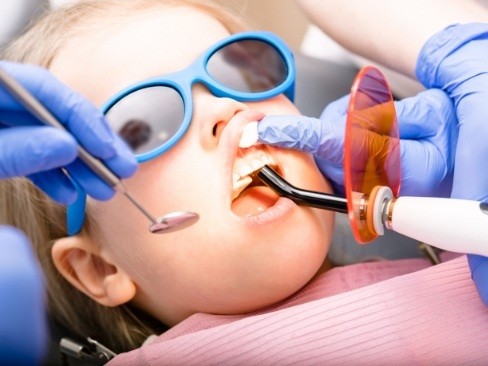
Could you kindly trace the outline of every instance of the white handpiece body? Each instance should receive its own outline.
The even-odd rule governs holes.
[[[395,200],[389,225],[392,230],[438,248],[454,252],[476,254],[488,256],[488,204],[468,200],[441,198],[413,197],[403,196]]]

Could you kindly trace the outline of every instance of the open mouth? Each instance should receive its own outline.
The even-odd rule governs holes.
[[[268,165],[276,169],[277,165],[272,156],[268,153],[264,147],[258,147],[254,146],[246,149],[239,149],[238,156],[234,162],[233,171],[232,211],[240,216],[250,216],[259,214],[276,203],[279,197],[273,190],[263,184],[259,178],[257,178],[257,173],[264,165]]]

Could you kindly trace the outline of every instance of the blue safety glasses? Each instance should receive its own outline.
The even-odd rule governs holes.
[[[227,97],[244,102],[265,100],[284,93],[290,100],[294,99],[295,68],[292,53],[280,38],[269,32],[243,32],[229,36],[211,47],[190,66],[178,72],[142,81],[130,86],[114,96],[101,108],[112,128],[133,150],[139,162],[144,162],[159,156],[177,143],[186,132],[191,122],[193,108],[191,88],[195,83],[203,83],[216,97]],[[69,236],[81,231],[85,214],[86,196],[80,187],[77,201],[67,207],[67,228]]]
[[[139,162],[147,161],[168,150],[178,142],[187,130],[191,121],[193,108],[191,88],[195,83],[202,83],[217,97],[227,97],[241,101],[255,101],[269,98],[284,93],[291,99],[293,98],[294,69],[290,52],[283,42],[271,33],[261,32],[247,32],[233,35],[221,41],[209,49],[188,68],[175,73],[142,81],[123,90],[110,99],[104,106],[103,110],[111,126],[133,149]]]

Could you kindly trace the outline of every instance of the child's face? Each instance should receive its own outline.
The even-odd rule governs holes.
[[[128,189],[155,217],[173,211],[189,210],[200,214],[199,222],[185,229],[161,235],[150,234],[147,220],[120,194],[108,202],[89,201],[90,213],[102,231],[94,238],[88,239],[80,237],[66,239],[77,250],[73,256],[67,252],[61,255],[74,263],[72,271],[85,266],[76,263],[84,250],[96,254],[86,259],[108,264],[94,276],[81,271],[70,280],[79,288],[105,305],[116,305],[133,297],[133,302],[171,326],[195,312],[222,313],[241,313],[258,309],[285,298],[304,286],[321,267],[329,247],[333,223],[333,213],[299,206],[286,199],[281,199],[268,188],[262,187],[247,190],[242,198],[232,201],[232,173],[238,161],[235,157],[249,154],[239,150],[237,145],[244,125],[267,114],[297,114],[295,107],[283,96],[254,103],[242,103],[226,98],[215,97],[201,84],[193,87],[194,112],[190,128],[180,142],[166,153],[141,165],[135,176],[125,182]],[[129,18],[119,19],[116,23],[72,41],[54,59],[51,69],[60,79],[84,94],[99,106],[122,88],[148,78],[173,72],[188,66],[206,49],[230,34],[217,20],[195,9],[180,7],[165,9],[152,9]],[[330,187],[318,171],[311,157],[302,153],[261,146],[257,149],[273,157],[285,178],[296,186],[330,193]]]

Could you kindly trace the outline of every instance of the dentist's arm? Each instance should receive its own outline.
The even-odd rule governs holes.
[[[473,0],[365,0],[350,0],[346,1],[326,0],[297,0],[297,2],[313,22],[329,36],[346,48],[353,52],[411,77],[415,77],[415,65],[420,50],[430,36],[451,24],[473,22],[488,22],[488,14],[485,7]]]
[[[21,84],[64,124],[71,134],[43,125],[37,120],[14,98],[0,85],[0,179],[21,176],[26,176],[52,198],[61,203],[71,203],[76,197],[76,191],[64,170],[82,186],[88,194],[97,199],[105,200],[113,196],[114,191],[86,167],[77,157],[76,139],[95,156],[101,159],[121,178],[126,178],[135,172],[137,164],[133,155],[126,145],[120,140],[110,128],[102,115],[92,103],[60,82],[48,71],[39,67],[0,61],[0,67]]]

